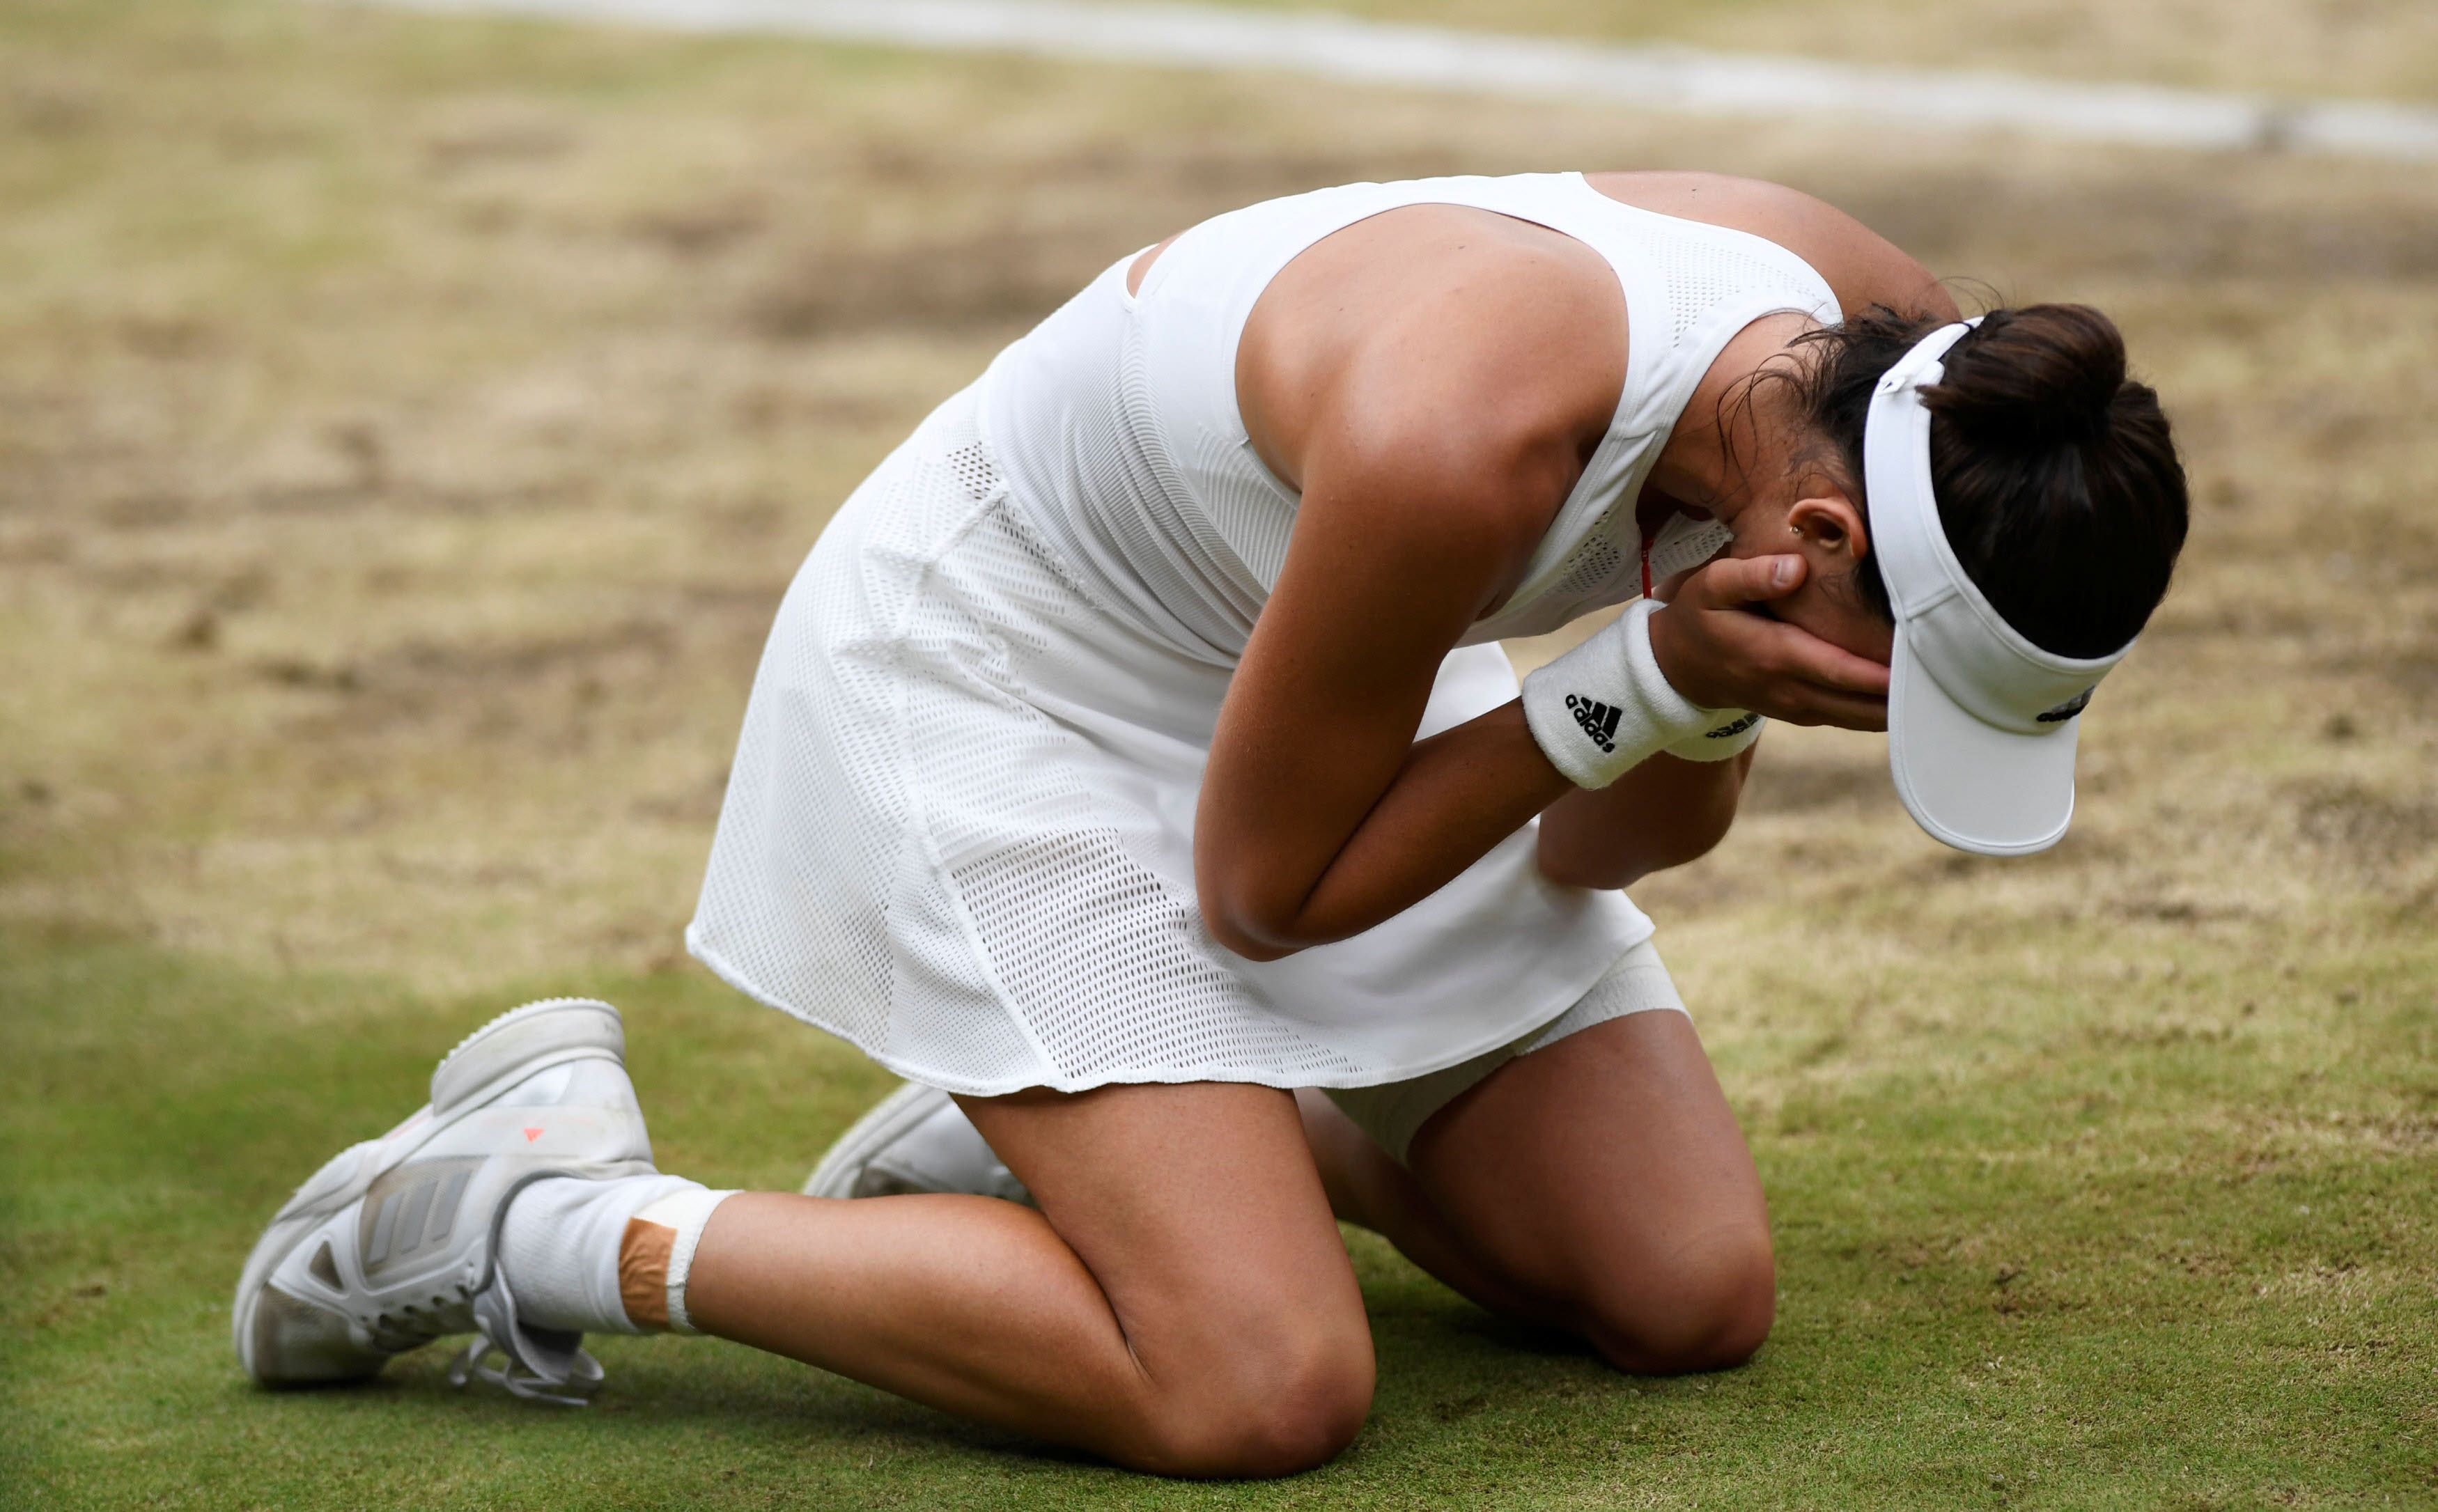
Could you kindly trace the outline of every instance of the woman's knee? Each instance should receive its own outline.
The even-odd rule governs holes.
[[[1674,1374],[1732,1368],[1744,1363],[1762,1345],[1774,1323],[1776,1293],[1774,1257],[1766,1228],[1738,1229],[1708,1236],[1677,1251],[1667,1261],[1608,1275],[1581,1303],[1583,1333],[1605,1359],[1618,1368],[1637,1374]]]
[[[1357,1434],[1370,1408],[1376,1367],[1367,1327],[1302,1330],[1295,1336],[1243,1349],[1188,1373],[1175,1388],[1163,1392],[1142,1468],[1175,1475],[1211,1478],[1265,1478],[1295,1474],[1325,1464],[1345,1449]]]

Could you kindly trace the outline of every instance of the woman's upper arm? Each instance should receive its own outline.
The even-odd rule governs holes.
[[[1249,641],[1222,709],[1199,804],[1195,847],[1197,888],[1207,920],[1221,941],[1248,954],[1269,954],[1279,925],[1291,918],[1404,765],[1443,659],[1524,560],[1564,490],[1557,488],[1536,525],[1511,501],[1537,490],[1518,480],[1534,469],[1511,456],[1494,461],[1487,438],[1418,434],[1402,428],[1349,444],[1315,446],[1306,455],[1304,500],[1283,568]]]
[[[1850,316],[1878,304],[1903,312],[1920,311],[1953,321],[1960,313],[1954,298],[1921,263],[1883,237],[1842,212],[1824,205],[1822,235],[1831,249],[1819,271],[1828,280],[1844,312]]]
[[[1849,316],[1875,305],[1953,319],[1959,312],[1952,295],[1918,260],[1851,215],[1801,191],[1776,185],[1752,186],[1758,200],[1752,212],[1767,220],[1762,232],[1803,255],[1829,284],[1843,311]]]
[[[1445,330],[1382,340],[1377,352],[1345,363],[1323,390],[1298,396],[1315,407],[1296,466],[1304,492],[1285,562],[1244,653],[1220,715],[1199,804],[1195,847],[1197,886],[1206,918],[1221,941],[1251,955],[1293,947],[1278,937],[1404,767],[1443,658],[1519,573],[1579,474],[1584,400],[1546,380],[1533,393],[1528,359],[1505,375],[1444,347],[1468,336]],[[1496,325],[1496,311],[1482,311],[1484,329]]]

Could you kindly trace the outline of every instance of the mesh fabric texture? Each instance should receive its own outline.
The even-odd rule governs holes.
[[[1254,307],[1279,271],[1316,241],[1369,217],[1417,203],[1463,204],[1546,226],[1592,247],[1615,269],[1628,308],[1628,365],[1615,417],[1507,603],[1467,633],[1466,644],[1546,632],[1585,612],[1636,596],[1642,578],[1635,504],[1648,473],[1704,373],[1736,332],[1765,314],[1791,309],[1829,324],[1842,318],[1833,292],[1816,272],[1786,249],[1741,231],[1645,211],[1604,196],[1576,173],[1355,184],[1258,203],[1196,225],[1165,248],[1134,294],[1126,287],[1132,256],[1117,263],[995,362],[981,420],[1036,525],[1114,607],[1188,653],[1223,662],[1238,655],[1285,559],[1300,499],[1264,466],[1246,436],[1235,392],[1237,344]]]
[[[1229,665],[1181,648],[1099,595],[1011,499],[967,391],[942,407],[859,488],[822,537],[784,601],[755,679],[689,948],[750,994],[839,1034],[903,1077],[959,1092],[988,1096],[1035,1085],[1078,1090],[1113,1081],[1245,1081],[1281,1086],[1371,1084],[1456,1064],[1561,1012],[1651,928],[1622,895],[1560,888],[1538,876],[1528,826],[1425,902],[1358,938],[1264,964],[1237,958],[1209,937],[1193,899],[1191,824]],[[1514,680],[1495,646],[1452,656],[1423,728],[1445,728],[1514,696]]]

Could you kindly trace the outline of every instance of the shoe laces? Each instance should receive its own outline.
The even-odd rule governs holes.
[[[490,1381],[521,1398],[577,1407],[589,1405],[589,1396],[602,1384],[605,1373],[595,1359],[580,1347],[582,1334],[550,1329],[537,1330],[521,1323],[512,1292],[495,1271],[489,1282],[472,1294],[470,1309],[475,1336],[450,1367],[450,1383],[461,1388],[476,1378]],[[501,1367],[486,1363],[494,1352],[505,1358]]]
[[[590,1405],[590,1393],[599,1388],[606,1374],[589,1351],[578,1348],[574,1353],[566,1379],[556,1379],[534,1368],[517,1351],[493,1339],[487,1331],[479,1330],[448,1369],[451,1385],[461,1388],[476,1378],[495,1383],[520,1398],[579,1408]],[[506,1363],[496,1367],[486,1362],[496,1351]]]

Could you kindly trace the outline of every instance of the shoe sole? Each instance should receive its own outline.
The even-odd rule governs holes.
[[[870,1110],[830,1147],[800,1189],[804,1195],[832,1198],[851,1198],[857,1178],[874,1156],[949,1100],[948,1095],[925,1084],[907,1082]]]
[[[433,1076],[433,1101],[415,1116],[423,1119],[412,1141],[382,1148],[395,1134],[349,1147],[325,1165],[292,1195],[254,1247],[241,1273],[232,1310],[232,1341],[248,1374],[260,1380],[252,1357],[256,1311],[269,1277],[301,1241],[330,1216],[361,1197],[382,1173],[398,1166],[469,1111],[516,1081],[568,1061],[602,1057],[623,1064],[623,1025],[615,1007],[596,1000],[565,998],[538,1001],[504,1012],[462,1040],[438,1064]],[[365,1371],[366,1377],[380,1370],[378,1362]]]

